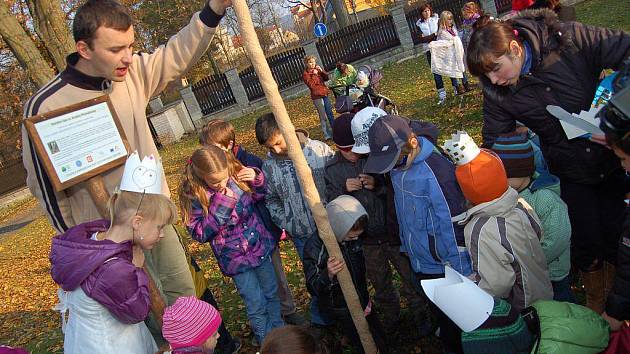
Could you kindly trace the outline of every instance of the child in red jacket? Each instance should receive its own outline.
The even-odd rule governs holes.
[[[303,75],[303,80],[306,85],[310,89],[311,97],[318,112],[325,141],[326,140],[332,139],[332,127],[334,120],[331,103],[328,97],[329,89],[324,83],[330,79],[328,75],[316,62],[316,57],[309,55],[304,58],[305,68]]]

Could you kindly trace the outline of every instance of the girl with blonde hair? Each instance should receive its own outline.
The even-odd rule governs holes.
[[[110,220],[98,220],[82,223],[53,238],[50,254],[52,279],[59,285],[59,303],[55,308],[62,313],[62,329],[64,333],[64,349],[66,353],[93,353],[116,354],[120,353],[151,354],[158,348],[144,322],[151,308],[149,278],[142,268],[144,264],[144,250],[150,250],[164,237],[163,228],[177,220],[177,208],[167,197],[161,194],[161,184],[151,192],[122,190],[117,189],[109,201]],[[162,174],[159,168],[157,175]]]
[[[434,73],[450,77],[454,85],[454,90],[456,95],[471,91],[465,72],[464,59],[464,50],[462,42],[457,33],[457,29],[454,23],[453,14],[449,11],[443,11],[440,16],[438,23],[437,40],[428,45],[434,58],[431,68]],[[457,82],[458,77],[462,79],[463,86]]]
[[[212,145],[196,150],[186,165],[179,191],[180,207],[186,227],[192,238],[199,242],[209,242],[223,274],[232,278],[246,306],[248,317],[257,342],[261,343],[270,330],[284,325],[281,315],[275,275],[270,256],[276,246],[276,240],[265,227],[254,206],[255,202],[263,199],[265,194],[264,174],[257,168],[245,167],[229,153]]]

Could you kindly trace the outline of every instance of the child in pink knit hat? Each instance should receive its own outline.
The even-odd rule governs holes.
[[[200,300],[193,296],[178,298],[174,304],[166,308],[164,312],[162,332],[163,336],[169,343],[172,354],[181,353],[213,353],[219,337],[218,329],[222,321],[220,314],[212,305]]]

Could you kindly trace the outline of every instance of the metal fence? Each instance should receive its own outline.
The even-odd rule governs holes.
[[[232,105],[237,104],[225,74],[221,74],[219,75],[211,75],[206,77],[192,85],[192,90],[204,115],[210,114],[210,113]]]
[[[433,12],[439,16],[441,12],[446,10],[451,12],[453,15],[456,27],[461,28],[462,18],[461,9],[468,0],[434,0],[429,2],[433,8]],[[416,8],[406,13],[407,24],[408,24],[414,45],[420,43],[421,32],[418,26],[416,26],[416,22],[421,18],[420,9]],[[497,1],[504,1],[502,0],[494,0]]]
[[[511,6],[512,0],[494,0],[497,11],[497,12],[499,15],[504,13],[510,11],[512,7]]]
[[[317,42],[316,46],[324,65],[325,70],[332,70],[337,62],[349,63],[372,55],[390,48],[401,45],[391,16],[387,15],[368,19],[351,25],[327,36]]]
[[[294,85],[302,81],[302,75],[304,68],[303,59],[306,55],[303,47],[297,47],[272,56],[266,59],[270,67],[273,76],[280,90]],[[244,87],[249,101],[255,100],[264,96],[264,92],[257,76],[252,66],[251,66],[238,73]]]
[[[26,185],[26,171],[24,168],[21,157],[20,157],[0,162],[0,195],[14,191]]]

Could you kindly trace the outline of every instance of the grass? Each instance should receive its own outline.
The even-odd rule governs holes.
[[[56,302],[56,287],[49,274],[48,252],[53,231],[43,216],[21,230],[0,239],[0,276],[3,280],[0,286],[0,343],[24,347],[33,353],[61,353],[63,337],[59,327],[59,316],[51,310]],[[461,98],[449,98],[445,106],[437,106],[437,96],[430,71],[423,56],[400,63],[393,63],[385,66],[381,90],[397,104],[401,115],[409,118],[427,120],[435,123],[441,128],[443,137],[457,130],[466,130],[479,140],[482,121],[481,104],[483,100],[478,90]],[[221,309],[224,320],[233,334],[244,338],[244,353],[254,353],[253,348],[249,344],[250,333],[246,321],[244,306],[231,280],[220,273],[208,245],[188,242],[188,248],[198,261],[210,283]],[[586,23],[630,30],[630,2],[613,0],[590,0],[577,5],[578,18]],[[197,145],[196,137],[189,137],[176,144],[164,148],[161,152],[165,171],[174,200],[183,165]],[[303,277],[302,266],[291,243],[285,241],[281,246],[281,254],[288,279],[300,312],[307,315],[308,297]],[[415,324],[407,311],[403,311],[400,332],[392,341],[398,343],[391,350],[403,353],[426,353],[439,352],[439,346],[434,339],[420,340],[414,333]],[[294,126],[307,129],[313,138],[322,140],[322,135],[312,102],[308,95],[285,102]],[[260,110],[232,121],[236,129],[238,142],[260,156],[264,156],[264,150],[257,144],[254,134],[254,119],[266,110]],[[22,204],[0,210],[0,220],[5,220],[32,201],[27,201]],[[339,352],[341,348],[334,346],[332,352]],[[452,87],[447,83],[447,90],[452,91]]]

